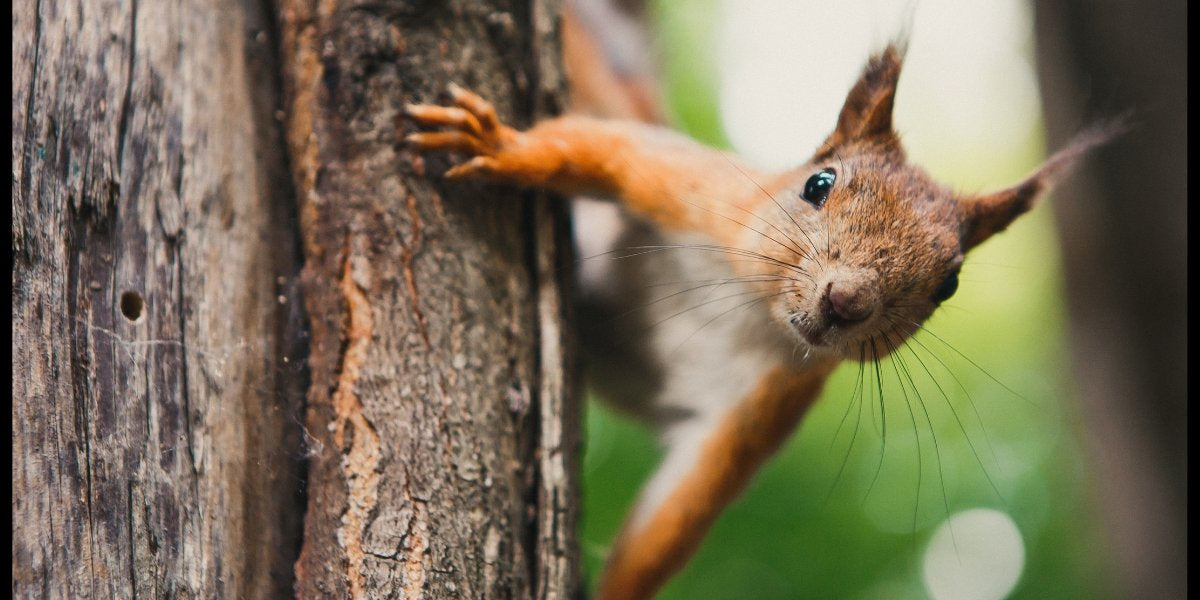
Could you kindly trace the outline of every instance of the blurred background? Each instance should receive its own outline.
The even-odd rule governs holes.
[[[1016,0],[828,3],[790,0],[655,0],[645,8],[672,123],[711,145],[733,149],[760,166],[782,168],[804,162],[834,125],[843,100],[869,53],[906,30],[911,41],[896,101],[895,123],[912,160],[958,191],[986,192],[1016,182],[1084,125],[1132,109],[1133,129],[1034,211],[968,256],[958,293],[939,310],[897,363],[882,361],[883,413],[877,407],[876,374],[844,364],[789,444],[717,523],[697,556],[661,593],[662,598],[1166,598],[1183,596],[1186,406],[1186,225],[1186,111],[1185,6],[1050,3],[1049,8]],[[622,519],[661,455],[650,432],[592,399],[587,409],[583,549],[592,584]],[[1155,192],[1153,198],[1138,197],[1150,218],[1124,215],[1122,185]],[[1075,48],[1081,43],[1124,59],[1129,78]],[[1116,259],[1102,250],[1106,243],[1130,251]],[[1158,324],[1162,335],[1132,335]],[[1149,159],[1130,156],[1141,144]],[[1137,182],[1137,172],[1163,179]],[[1066,222],[1086,213],[1088,223]]]

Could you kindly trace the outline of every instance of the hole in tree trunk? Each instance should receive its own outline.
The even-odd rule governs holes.
[[[142,297],[139,293],[132,291],[127,291],[122,294],[120,301],[120,307],[123,314],[129,321],[136,322],[141,318],[144,310],[144,301]]]

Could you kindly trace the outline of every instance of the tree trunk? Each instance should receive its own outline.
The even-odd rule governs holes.
[[[334,7],[323,1],[319,15],[296,3],[283,5],[283,36],[265,4],[230,2],[34,2],[13,6],[13,596],[259,598],[370,590],[373,597],[423,589],[409,596],[568,598],[580,586],[574,543],[578,438],[560,280],[569,272],[562,208],[540,198],[475,187],[430,187],[419,160],[395,145],[395,115],[402,99],[429,99],[451,79],[480,88],[519,122],[556,105],[560,84],[554,63],[555,7],[486,8],[481,5]],[[286,157],[277,49],[282,40],[291,90],[287,130],[294,156]],[[303,523],[306,460],[311,481],[307,524]],[[309,266],[298,280],[302,248]],[[304,393],[311,403],[302,426]]]
[[[1053,193],[1064,251],[1075,374],[1100,503],[1119,586],[1115,598],[1182,598],[1186,596],[1187,274],[1187,57],[1186,2],[1157,3],[1117,0],[1100,3],[1076,0],[1060,2],[1035,2],[1039,61],[1051,146],[1060,147],[1086,120],[1130,110],[1130,130],[1088,159],[1081,171]]]
[[[279,597],[289,593],[299,541],[303,469],[299,409],[305,387],[301,320],[293,285],[299,255],[281,127],[275,118],[279,81],[270,14],[258,3],[78,0],[60,2],[24,0],[13,5],[13,520],[13,585],[15,598]]]
[[[296,567],[298,597],[568,598],[580,587],[574,537],[577,495],[573,469],[578,456],[577,416],[567,364],[562,279],[570,274],[563,208],[540,197],[492,187],[442,182],[445,158],[422,159],[398,142],[411,127],[400,117],[404,102],[435,101],[451,81],[471,87],[497,103],[501,116],[520,125],[557,108],[562,91],[556,63],[557,6],[542,0],[526,4],[496,0],[340,4],[336,1],[284,0],[281,6],[289,140],[306,264],[301,281],[312,328],[307,422],[310,461],[303,550]]]

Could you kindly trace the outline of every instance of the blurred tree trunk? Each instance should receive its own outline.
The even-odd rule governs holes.
[[[287,126],[306,263],[301,281],[312,330],[307,425],[311,447],[303,550],[296,566],[298,597],[567,598],[580,587],[575,543],[577,422],[566,361],[561,279],[570,273],[563,206],[539,197],[498,188],[443,184],[444,156],[425,160],[398,143],[410,127],[400,116],[405,102],[435,101],[450,82],[464,84],[496,102],[502,117],[521,125],[559,105],[562,89],[557,64],[557,7],[548,1],[457,0],[450,2],[342,3],[324,0],[283,0],[280,5],[288,115]]]
[[[81,0],[57,2],[23,0],[13,5],[13,198],[12,202],[13,362],[13,597],[66,598],[278,598],[290,593],[302,515],[302,445],[298,416],[305,386],[298,300],[290,285],[300,265],[281,126],[276,120],[279,81],[271,14],[258,3]]]
[[[1059,147],[1087,120],[1132,110],[1131,130],[1088,160],[1081,172],[1055,191],[1054,200],[1064,250],[1075,374],[1100,502],[1123,598],[1184,598],[1186,590],[1186,373],[1187,61],[1186,3],[1181,0],[1162,2],[1065,0],[1058,2],[1035,2],[1040,69],[1051,147]]]

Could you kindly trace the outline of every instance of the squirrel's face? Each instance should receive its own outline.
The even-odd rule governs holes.
[[[773,313],[811,347],[833,351],[846,358],[871,359],[887,355],[918,329],[938,305],[955,293],[964,250],[957,197],[930,179],[923,170],[906,164],[897,148],[855,144],[794,170],[773,194],[789,214],[782,224],[775,218],[783,244],[761,239],[757,250],[778,261],[774,269],[782,293],[774,297]]]
[[[892,107],[902,59],[902,52],[894,44],[872,57],[844,103],[836,128],[809,162],[775,183],[760,204],[759,216],[772,224],[771,237],[757,231],[756,252],[769,257],[772,272],[764,285],[777,287],[769,297],[773,315],[814,349],[831,351],[849,359],[872,360],[889,354],[920,328],[936,307],[954,294],[965,252],[1000,231],[1028,209],[1053,175],[1114,134],[1113,127],[1094,129],[1051,157],[1029,177],[1013,187],[985,196],[959,196],[931,179],[921,168],[909,164],[892,125]]]

